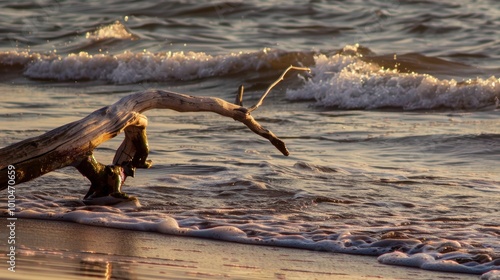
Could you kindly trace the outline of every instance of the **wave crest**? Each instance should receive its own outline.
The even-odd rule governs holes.
[[[116,21],[112,24],[100,27],[96,31],[92,32],[87,32],[85,38],[94,41],[99,41],[109,39],[115,39],[128,40],[126,39],[134,40],[139,38],[131,32],[119,21]]]
[[[362,60],[362,55],[356,52],[356,46],[348,46],[343,53],[349,53],[347,56],[339,53],[331,56],[321,54],[314,57],[316,65],[312,70],[314,76],[306,82],[301,88],[287,90],[287,98],[291,100],[315,100],[319,106],[349,109],[401,108],[408,110],[445,108],[460,109],[476,109],[495,105],[500,97],[500,80],[492,76],[486,80],[480,78],[459,82],[453,79],[439,79],[428,74],[408,73],[402,73],[397,69],[387,69],[375,64]]]
[[[175,80],[183,81],[241,73],[250,70],[256,71],[266,69],[284,69],[307,56],[311,62],[313,56],[299,52],[293,53],[270,49],[264,49],[256,52],[241,52],[215,56],[201,52],[168,52],[152,53],[147,51],[136,53],[127,51],[120,54],[97,54],[93,55],[86,52],[74,53],[65,56],[53,54],[45,55],[37,53],[12,51],[8,52],[0,52],[0,66],[24,66],[24,75],[30,78],[63,81],[86,80],[100,80],[120,84],[136,83],[145,81],[156,82]]]

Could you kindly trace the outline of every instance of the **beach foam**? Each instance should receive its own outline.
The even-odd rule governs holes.
[[[500,280],[500,270],[493,270],[483,274],[480,279],[483,280]]]
[[[122,209],[109,206],[82,206],[69,211],[61,210],[62,207],[47,209],[43,204],[31,205],[15,215],[20,218],[45,219],[74,222],[89,225],[138,231],[154,232],[172,235],[196,237],[250,244],[283,247],[352,254],[378,256],[379,263],[422,268],[427,270],[443,271],[474,274],[484,274],[483,279],[497,279],[498,273],[493,271],[500,269],[500,264],[486,254],[474,253],[461,250],[461,243],[447,240],[426,242],[410,238],[392,238],[379,239],[362,234],[353,234],[347,231],[336,234],[317,234],[312,236],[298,232],[292,233],[288,228],[269,228],[262,224],[255,222],[240,225],[219,223],[216,227],[202,228],[200,222],[194,223],[193,219],[178,219],[165,214],[155,213],[154,218],[146,212],[135,212],[136,210],[128,208]],[[451,252],[442,249],[452,247],[456,249]],[[281,221],[275,220],[275,224],[280,225]],[[287,234],[279,234],[287,231]]]
[[[473,260],[461,264],[454,260],[446,259],[443,254],[429,253],[421,253],[410,255],[400,252],[395,252],[382,255],[378,258],[378,262],[385,264],[413,267],[436,271],[443,271],[461,273],[480,274],[487,273],[498,267],[494,262],[480,263]],[[468,255],[464,254],[463,257],[465,259],[471,256]],[[496,273],[492,273],[484,277],[490,277]]]

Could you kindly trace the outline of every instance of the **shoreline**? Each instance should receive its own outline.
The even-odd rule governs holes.
[[[18,219],[16,225],[16,272],[8,272],[7,254],[1,256],[3,275],[9,275],[9,279],[51,279],[55,277],[63,279],[93,279],[97,277],[107,279],[113,278],[124,279],[306,279],[468,279],[479,279],[479,275],[460,274],[428,271],[414,268],[384,265],[377,262],[376,257],[312,251],[288,248],[241,244],[200,238],[174,236],[156,233],[107,228],[66,222],[45,220]],[[1,231],[1,242],[4,252],[8,249],[7,238],[9,233]],[[5,218],[2,226],[6,227],[8,221]]]

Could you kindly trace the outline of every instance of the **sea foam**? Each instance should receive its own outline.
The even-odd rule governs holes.
[[[442,259],[442,254],[437,254],[421,253],[410,255],[400,252],[392,252],[380,256],[378,259],[379,263],[387,264],[421,268],[427,270],[440,271],[444,271],[460,273],[481,274],[485,274],[491,271],[493,267],[499,267],[493,263],[495,262],[484,263],[482,264],[472,261],[470,263],[460,264],[453,260]],[[494,276],[494,273],[489,274]],[[485,279],[491,279],[490,277]]]
[[[51,210],[42,205],[35,207],[27,202],[22,204],[21,210],[15,215],[20,218],[46,219],[73,222],[94,226],[160,233],[172,235],[195,237],[258,245],[263,245],[352,254],[378,256],[379,263],[394,265],[414,267],[429,270],[476,274],[483,274],[482,279],[498,279],[500,267],[499,263],[486,255],[466,253],[466,251],[440,252],[435,248],[453,245],[460,249],[461,245],[454,241],[433,242],[426,244],[417,239],[378,239],[362,234],[353,234],[347,231],[335,234],[317,236],[313,237],[298,232],[294,233],[279,234],[279,225],[266,234],[254,234],[266,227],[255,222],[239,225],[221,224],[208,228],[200,228],[198,223],[193,223],[192,219],[181,219],[160,213],[155,213],[154,218],[146,212],[139,214],[129,208],[125,209],[116,208],[111,206],[81,206],[69,211],[64,207],[57,207],[61,210]],[[30,207],[23,208],[29,204]],[[252,235],[247,234],[254,231]]]

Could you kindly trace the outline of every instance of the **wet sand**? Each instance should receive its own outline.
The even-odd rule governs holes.
[[[383,265],[378,263],[374,257],[341,254],[292,249],[239,244],[203,239],[172,236],[154,233],[140,232],[83,225],[72,223],[41,220],[17,219],[15,232],[16,244],[16,273],[8,271],[7,257],[5,253],[0,257],[2,265],[2,279],[180,279],[449,279],[479,279],[478,275],[471,275],[426,271],[418,269]],[[7,249],[7,231],[1,231],[2,248]],[[3,218],[3,229],[7,220]]]

